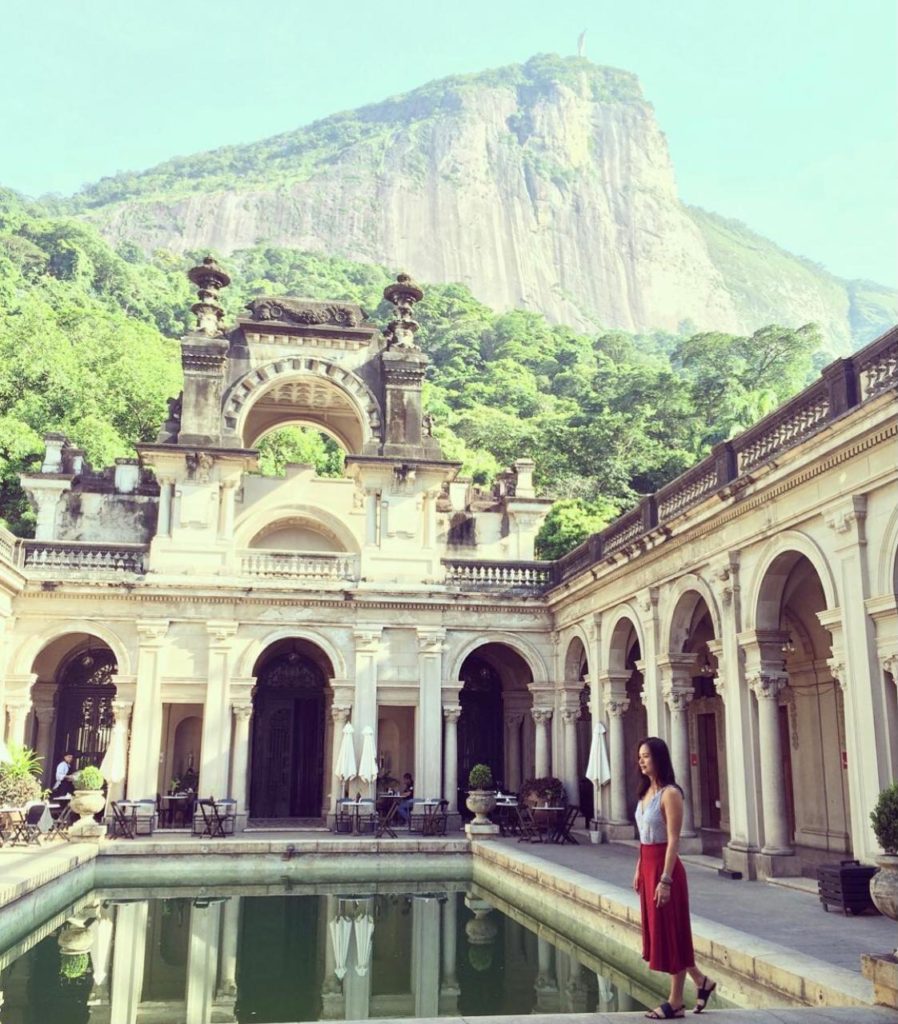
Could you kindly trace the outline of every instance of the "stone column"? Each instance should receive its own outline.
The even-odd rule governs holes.
[[[8,740],[21,746],[27,746],[26,723],[31,708],[31,701],[29,697],[7,697],[6,708],[9,718],[9,722],[7,736]]]
[[[172,497],[173,483],[170,478],[160,477],[159,483],[160,490],[157,521],[157,537],[169,538],[171,534],[172,516]]]
[[[351,715],[351,708],[346,705],[335,705],[331,706],[331,715],[333,726],[332,730],[333,734],[331,771],[331,813],[335,813],[337,802],[343,795],[343,786],[347,780],[341,781],[337,775],[337,763],[343,736],[343,729]]]
[[[132,739],[128,767],[127,794],[130,799],[139,799],[157,793],[162,724],[161,675],[162,648],[169,625],[169,621],[152,619],[137,621],[138,645],[135,698],[133,712],[134,719],[139,725]]]
[[[577,772],[577,722],[579,714],[579,708],[564,708],[561,713],[564,733],[564,781],[568,796],[568,802],[573,805],[579,805],[579,782]]]
[[[142,996],[146,943],[148,908],[147,901],[116,905],[112,962],[110,1009],[110,1020],[118,1024],[137,1024],[139,1008]]]
[[[443,798],[448,801],[448,813],[457,813],[458,775],[457,732],[457,726],[462,708],[458,705],[449,705],[442,708],[444,723],[443,764]]]
[[[211,621],[207,623],[208,643],[208,657],[207,680],[203,719],[201,760],[199,776],[198,791],[200,795],[219,797],[227,795],[229,777],[231,738],[230,688],[231,656],[232,643],[239,624],[233,621]]]
[[[609,826],[613,829],[624,829],[627,837],[632,838],[633,828],[630,823],[627,806],[627,755],[624,736],[623,717],[629,707],[629,701],[620,688],[607,684],[605,690],[604,708],[608,718],[608,733],[610,772],[610,815]]]
[[[416,718],[416,748],[415,752],[416,772],[415,782],[417,794],[427,799],[437,797],[441,790],[441,777],[442,759],[440,755],[442,736],[441,714],[442,706],[441,698],[442,658],[445,647],[445,631],[440,629],[419,629],[417,634],[419,682],[418,703]]]
[[[236,975],[239,938],[240,907],[241,897],[234,895],[230,895],[224,905],[221,944],[219,993],[227,997],[234,997],[237,993]]]
[[[247,793],[248,773],[249,735],[252,708],[252,702],[236,702],[231,705],[234,724],[234,737],[231,772],[230,796],[237,801],[237,816],[249,813]]]
[[[794,853],[788,832],[784,769],[780,737],[778,701],[779,694],[788,681],[788,676],[781,672],[760,672],[752,675],[747,680],[757,699],[761,767],[762,801],[764,824],[764,842],[761,853],[767,855],[790,855]]]
[[[125,790],[130,740],[130,730],[133,707],[133,702],[126,700],[116,699],[111,702],[114,720],[111,739],[118,743],[123,753],[123,761],[126,772],[125,778],[118,780],[109,780],[107,796],[107,801],[120,800]]]
[[[453,1016],[457,1014],[457,1006],[460,990],[456,974],[457,966],[457,909],[459,894],[450,891],[442,907],[441,935],[442,941],[442,975],[441,979],[439,1016]]]
[[[198,907],[196,900],[190,911],[190,928],[187,973],[187,985],[185,1015],[185,1024],[206,1024],[213,1019],[214,999],[218,967],[218,955],[221,917],[221,904],[214,903]]]
[[[677,782],[683,791],[683,820],[681,832],[681,838],[696,838],[693,821],[692,796],[692,772],[690,756],[688,706],[694,696],[693,676],[696,670],[696,655],[692,653],[671,653],[658,658],[658,666],[662,682],[662,693],[670,713],[670,727],[669,738],[671,757]]]
[[[377,749],[377,690],[378,660],[381,647],[382,627],[371,627],[352,631],[355,644],[355,690],[353,704],[353,716],[354,734],[360,744],[363,729],[369,725],[374,733],[375,749]]]
[[[523,781],[521,773],[521,726],[523,719],[523,714],[519,712],[509,712],[504,715],[506,747],[506,762],[507,768],[505,781],[506,789],[511,792],[516,793],[520,788]]]
[[[552,708],[532,708],[531,713],[535,726],[535,764],[534,769],[536,777],[540,778],[548,775],[550,770],[549,749],[549,726],[552,716]]]
[[[56,765],[52,764],[53,752],[54,730],[56,711],[52,695],[44,695],[34,699],[33,710],[37,720],[37,731],[35,741],[35,751],[42,760],[42,775],[44,779],[51,788],[55,783],[54,773]]]
[[[414,998],[414,1016],[418,1018],[436,1018],[439,1014],[440,976],[440,904],[438,898],[431,896],[415,896],[412,900],[412,990]]]

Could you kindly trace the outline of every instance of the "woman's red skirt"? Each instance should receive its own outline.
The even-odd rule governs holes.
[[[660,907],[655,906],[654,895],[663,870],[667,843],[640,845],[639,884],[643,941],[643,956],[652,970],[674,974],[695,965],[691,931],[686,873],[678,857],[672,873],[672,883],[669,901]]]

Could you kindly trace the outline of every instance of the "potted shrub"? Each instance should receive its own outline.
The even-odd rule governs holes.
[[[491,770],[486,764],[475,764],[469,772],[469,789],[466,801],[466,806],[475,816],[472,824],[476,826],[491,826],[488,816],[495,807],[496,801],[496,790]]]
[[[0,764],[0,805],[10,807],[21,807],[29,801],[41,799],[41,788],[39,778],[41,770],[41,758],[28,748],[11,742],[8,746],[10,761]]]
[[[61,977],[69,981],[81,978],[90,969],[90,958],[88,953],[84,952],[70,955],[63,955],[60,959],[60,966],[59,973]]]
[[[880,871],[871,879],[870,894],[875,905],[880,912],[894,920],[898,920],[898,783],[894,783],[882,791],[870,816],[876,838],[885,855],[876,858]]]
[[[75,832],[91,832],[95,831],[91,826],[95,824],[91,819],[104,808],[106,799],[103,790],[105,779],[99,768],[92,766],[86,766],[73,775],[74,792],[71,801],[72,810],[79,815],[79,821],[72,827]]]
[[[551,776],[532,778],[524,781],[519,794],[519,803],[532,808],[546,806],[555,807],[564,806],[565,802],[564,786],[560,779]]]

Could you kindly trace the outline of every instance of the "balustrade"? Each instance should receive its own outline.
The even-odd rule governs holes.
[[[241,556],[240,562],[242,575],[261,577],[331,580],[359,580],[359,561],[357,555],[341,553],[314,553],[290,551],[245,551]]]
[[[464,560],[443,560],[446,567],[446,583],[473,589],[483,588],[496,589],[525,589],[539,592],[550,586],[552,563],[536,561],[528,562]]]
[[[101,543],[24,540],[22,544],[22,567],[33,571],[50,570],[54,571],[67,570],[83,572],[105,572],[141,574],[145,572],[145,561],[149,546],[138,544],[105,544]]]

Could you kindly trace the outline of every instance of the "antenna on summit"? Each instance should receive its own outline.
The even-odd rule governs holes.
[[[586,55],[585,38],[587,29],[584,29],[579,35],[577,43],[577,56],[583,59]]]

